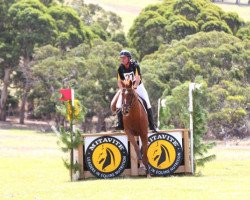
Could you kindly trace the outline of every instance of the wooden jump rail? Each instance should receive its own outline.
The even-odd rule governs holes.
[[[173,134],[177,132],[179,133],[181,132],[182,137],[183,159],[183,164],[179,166],[175,172],[176,173],[183,173],[187,174],[191,173],[190,149],[190,139],[189,130],[187,129],[174,129],[170,130],[161,130],[158,132],[162,133],[166,133]],[[129,161],[130,159],[130,168],[126,168],[120,176],[136,176],[145,175],[145,170],[140,169],[138,165],[138,159],[135,151],[132,145],[128,144],[128,149],[130,156]],[[79,179],[84,179],[92,177],[94,177],[87,168],[84,159],[85,161],[84,148],[84,143],[83,145],[79,145],[77,151],[75,151],[77,158],[78,163],[80,164]],[[121,132],[102,132],[104,133],[86,134],[82,134],[82,136],[83,140],[88,137],[92,137],[113,136],[126,136],[126,134]],[[138,138],[137,136],[137,140],[138,142]]]

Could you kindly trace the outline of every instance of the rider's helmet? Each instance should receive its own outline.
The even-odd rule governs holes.
[[[130,52],[127,50],[122,50],[120,53],[120,57],[124,57],[125,56],[131,59],[131,57],[132,57]]]

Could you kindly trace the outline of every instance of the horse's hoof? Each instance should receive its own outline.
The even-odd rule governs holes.
[[[153,177],[149,174],[147,174],[147,178],[151,178]]]
[[[140,166],[141,171],[142,170],[146,170],[145,171],[147,170],[145,166]]]
[[[142,163],[141,162],[139,168],[143,170],[146,170],[146,168],[144,164]]]

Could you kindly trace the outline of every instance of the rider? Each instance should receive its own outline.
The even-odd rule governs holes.
[[[131,59],[131,54],[130,52],[126,50],[122,50],[120,53],[120,57],[121,63],[118,69],[117,80],[118,78],[118,86],[120,90],[122,89],[122,85],[121,81],[130,79],[134,83],[133,87],[136,91],[139,96],[146,102],[149,125],[150,130],[151,130],[155,132],[156,130],[153,119],[153,115],[151,105],[149,99],[148,94],[142,82],[140,69],[139,64]],[[121,109],[122,107],[122,95],[120,94],[117,101],[116,107],[118,111],[117,113],[118,117],[118,124],[116,128],[116,130],[122,130],[124,129],[123,124],[123,118]]]

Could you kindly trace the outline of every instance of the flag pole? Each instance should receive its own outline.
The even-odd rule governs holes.
[[[193,128],[194,130],[193,117],[193,91],[196,89],[200,89],[202,85],[203,84],[195,83],[190,83],[189,86],[189,104],[190,120],[190,142],[191,164],[191,173],[194,174],[194,132]]]
[[[69,117],[70,129],[70,141],[72,145],[75,140],[76,129],[75,126],[75,104],[74,89],[68,88],[70,89],[62,89],[58,91],[61,93],[62,97],[59,99],[57,100],[63,101],[67,101],[70,105],[71,112]],[[71,147],[70,150],[70,175],[71,181],[75,180],[74,181],[79,179],[80,175],[79,176],[79,171],[75,171],[75,167],[74,169],[75,164],[78,164],[79,159],[78,158],[78,154],[74,147]]]
[[[195,85],[195,83],[190,83],[189,86],[189,105],[190,121],[190,150],[191,158],[190,156],[191,162],[191,173],[194,174],[194,158],[193,141],[193,92]]]
[[[72,160],[74,165],[78,163],[78,154],[77,150],[73,149],[72,150]],[[73,112],[72,119],[72,140],[74,141],[75,139],[76,129],[74,121],[75,120],[74,117],[75,117],[73,111],[72,114]],[[71,89],[71,99],[72,109],[75,113],[75,94],[74,89]],[[77,181],[78,180],[80,176],[79,177],[79,172],[77,171],[75,172],[73,172],[72,179],[73,181]]]
[[[74,119],[74,90],[72,89],[70,89],[71,93],[71,97],[70,101],[72,113],[71,111],[70,129],[71,129],[70,133],[71,131],[70,136],[71,144],[73,143],[74,127],[73,123]],[[73,172],[74,158],[74,154],[73,149],[71,146],[70,155],[70,171],[71,181],[73,181]]]
[[[160,126],[160,108],[161,104],[161,100],[159,97],[158,102],[158,111],[157,115],[158,113],[157,119],[158,117],[157,122],[157,128],[161,127]]]

